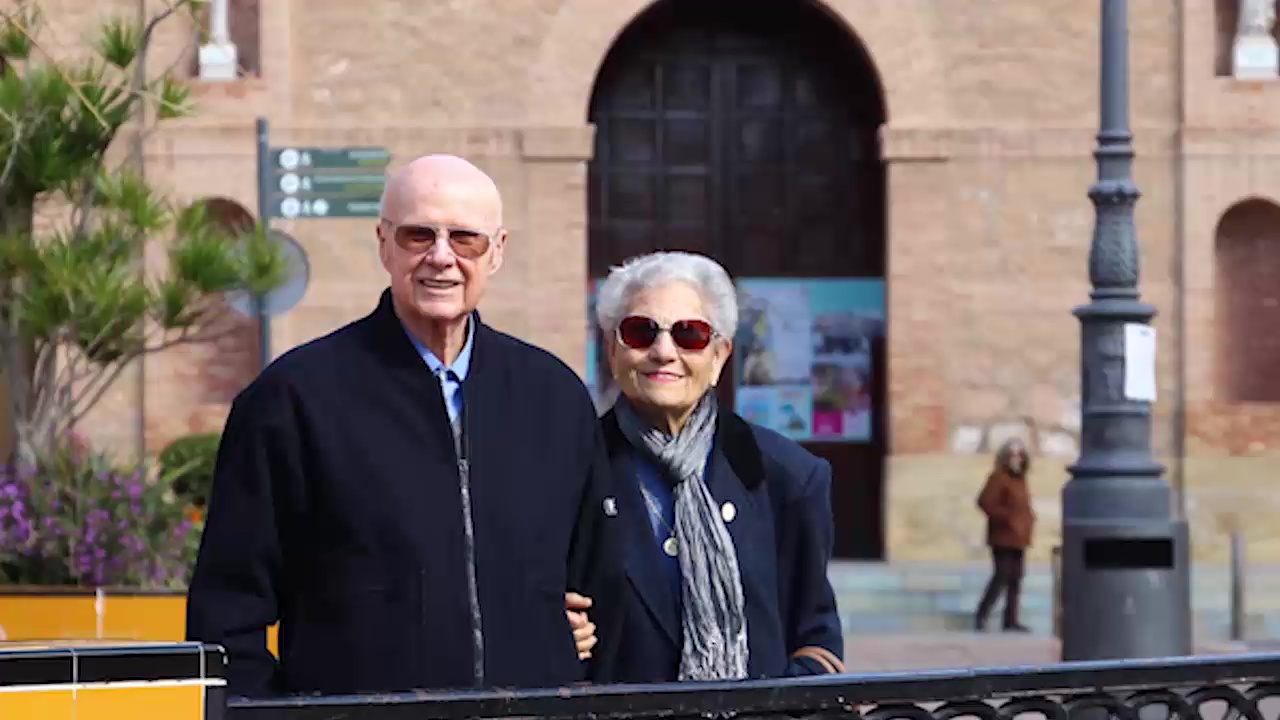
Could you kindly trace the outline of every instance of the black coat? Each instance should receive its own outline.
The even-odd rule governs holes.
[[[385,290],[374,313],[281,356],[235,399],[221,443],[206,528],[189,593],[187,638],[226,645],[230,659],[228,688],[232,694],[379,692],[427,688],[559,686],[585,678],[564,610],[564,593],[570,589],[595,597],[602,657],[612,645],[609,615],[621,582],[612,517],[604,512],[609,476],[599,425],[589,395],[577,375],[555,357],[477,322],[470,371],[462,386],[469,474],[458,463],[441,388],[401,326]],[[279,663],[265,649],[265,630],[279,620]],[[465,527],[463,476],[469,475],[471,534]]]
[[[749,423],[733,413],[721,412],[706,481],[718,504],[732,503],[737,513],[727,525],[736,547],[744,591],[748,638],[748,672],[752,678],[818,674],[843,670],[843,640],[841,624],[827,570],[832,551],[831,472],[829,464],[782,435]],[[624,520],[625,568],[627,577],[617,635],[618,650],[595,666],[597,679],[615,682],[670,682],[678,680],[682,632],[676,595],[662,565],[665,559],[652,530],[638,482],[636,453],[622,435],[612,410],[601,419],[614,473],[618,516]]]

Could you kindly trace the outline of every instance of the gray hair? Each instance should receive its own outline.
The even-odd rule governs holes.
[[[739,312],[735,287],[728,273],[719,263],[704,255],[680,251],[663,251],[636,256],[613,268],[599,290],[596,308],[597,322],[606,335],[615,332],[635,295],[646,290],[679,282],[690,285],[701,297],[708,321],[721,336],[732,339],[736,332]]]

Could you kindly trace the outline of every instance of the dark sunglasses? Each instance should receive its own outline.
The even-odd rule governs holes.
[[[668,328],[661,327],[654,319],[642,316],[628,316],[620,322],[617,329],[617,337],[622,344],[632,349],[643,350],[652,346],[662,332],[669,332],[675,345],[685,351],[701,351],[709,345],[716,334],[710,324],[704,321],[694,319],[677,321]]]
[[[439,239],[444,234],[454,254],[460,258],[475,259],[484,255],[490,247],[492,237],[479,231],[466,228],[418,224],[394,225],[394,242],[405,250],[414,254],[425,252]]]

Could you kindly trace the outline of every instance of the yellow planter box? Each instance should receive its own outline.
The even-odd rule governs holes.
[[[185,637],[186,597],[184,593],[140,591],[123,588],[97,590],[78,588],[0,587],[0,638],[13,641],[84,640],[107,640],[161,642],[182,642]],[[277,627],[268,630],[268,648],[277,655]]]
[[[167,720],[210,720],[224,717],[225,695],[224,657],[221,650],[195,643],[109,643],[94,641],[48,641],[43,643],[0,642],[0,718],[43,720],[138,720],[145,717]]]

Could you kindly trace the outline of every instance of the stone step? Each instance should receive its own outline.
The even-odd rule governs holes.
[[[986,563],[931,564],[834,562],[829,572],[846,632],[853,634],[887,634],[971,631],[973,611],[991,571]],[[1225,641],[1230,636],[1230,573],[1226,567],[1204,566],[1192,568],[1192,597],[1196,641]],[[1251,640],[1280,638],[1280,566],[1249,567],[1245,580],[1245,638]],[[1024,577],[1020,620],[1039,634],[1049,634],[1052,628],[1053,584],[1048,564],[1030,564]],[[996,607],[991,624],[998,626],[1000,606]]]

